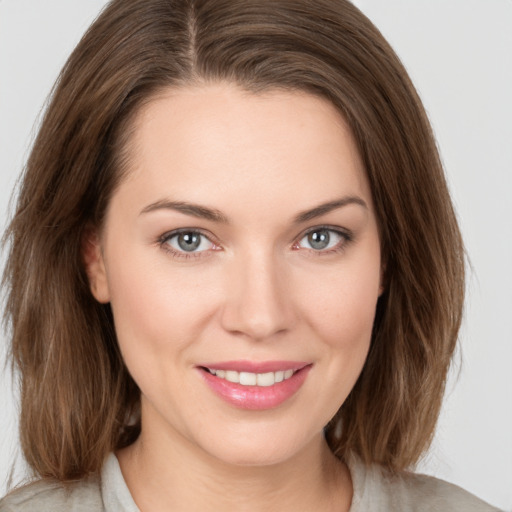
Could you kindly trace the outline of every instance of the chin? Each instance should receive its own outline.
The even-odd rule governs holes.
[[[296,435],[291,435],[291,431],[269,433],[268,429],[262,428],[254,436],[246,430],[238,435],[228,435],[219,439],[212,440],[207,452],[212,456],[228,465],[243,467],[270,466],[283,463],[294,458],[307,449],[315,437],[307,436],[303,433],[296,432]]]

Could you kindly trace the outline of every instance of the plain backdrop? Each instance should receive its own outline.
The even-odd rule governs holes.
[[[452,370],[442,413],[433,446],[418,469],[456,483],[495,505],[512,512],[512,106],[512,0],[361,0],[355,2],[383,32],[404,62],[423,99],[436,133],[471,263],[465,321],[461,333],[459,351]],[[0,226],[3,230],[7,220],[10,195],[28,152],[42,106],[61,67],[84,31],[105,4],[104,0],[0,0]],[[17,407],[9,373],[0,366],[0,495],[5,491],[5,480],[18,449],[16,426]],[[2,355],[5,350],[7,334],[0,335]]]

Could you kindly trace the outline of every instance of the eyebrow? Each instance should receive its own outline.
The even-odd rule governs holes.
[[[369,209],[366,203],[362,198],[355,196],[349,196],[324,203],[311,209],[305,210],[296,215],[293,222],[299,224],[316,218],[342,207],[353,204],[359,205],[365,209]]]
[[[229,224],[229,218],[216,209],[187,202],[181,201],[160,200],[145,207],[140,214],[144,214],[159,210],[173,210],[188,215],[224,224]],[[354,204],[358,205],[368,210],[366,202],[362,198],[355,196],[348,196],[342,198],[323,203],[315,207],[298,213],[293,220],[293,224],[300,224],[319,217],[339,208],[349,205]]]
[[[151,204],[144,208],[140,214],[144,214],[163,209],[168,209],[173,210],[192,216],[205,219],[219,223],[228,224],[229,220],[223,213],[218,210],[211,208],[183,201],[176,201],[162,200]]]

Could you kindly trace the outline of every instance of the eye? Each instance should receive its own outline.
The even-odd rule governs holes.
[[[295,246],[297,248],[305,248],[320,252],[320,251],[329,252],[332,250],[341,249],[345,242],[349,241],[350,237],[348,234],[329,228],[322,227],[311,230],[303,236]]]
[[[213,249],[215,246],[207,236],[198,231],[190,230],[186,230],[168,234],[164,236],[161,242],[167,246],[166,248],[172,252],[177,253],[197,253]]]

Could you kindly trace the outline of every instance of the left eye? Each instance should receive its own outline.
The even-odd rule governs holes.
[[[181,252],[201,252],[212,248],[212,243],[206,236],[199,232],[195,231],[183,231],[170,236],[167,238],[166,243],[171,246],[175,250]]]
[[[334,230],[325,228],[319,228],[321,229],[316,229],[306,234],[298,243],[299,247],[304,247],[319,251],[330,249],[337,246],[344,238],[342,234]]]

